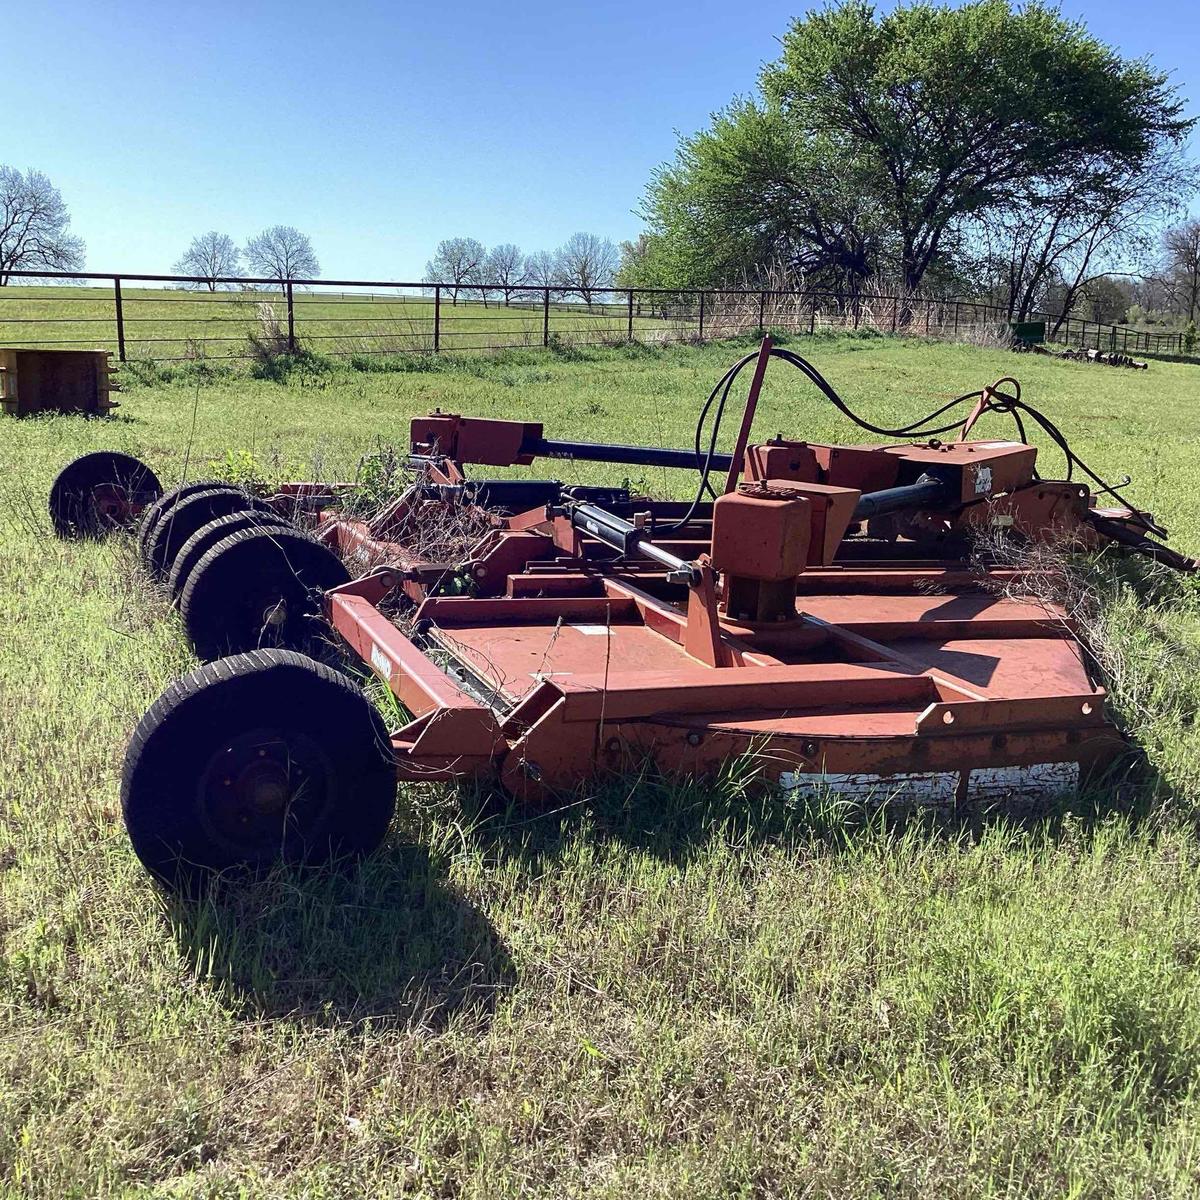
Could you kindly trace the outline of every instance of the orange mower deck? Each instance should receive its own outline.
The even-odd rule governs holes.
[[[1045,604],[997,595],[1004,578],[965,571],[960,564],[914,567],[871,563],[821,568],[800,576],[790,618],[765,622],[730,620],[702,585],[680,599],[662,599],[662,580],[550,562],[508,578],[504,594],[494,598],[429,597],[417,609],[414,635],[406,636],[378,607],[400,583],[386,568],[327,596],[328,619],[353,650],[386,682],[415,719],[392,739],[400,776],[408,780],[496,776],[515,794],[528,797],[571,786],[597,769],[623,769],[650,758],[665,770],[713,774],[732,756],[750,756],[765,779],[789,789],[822,789],[858,795],[907,793],[912,799],[940,803],[1066,791],[1122,754],[1126,745],[1104,715],[1104,695],[1065,616]]]
[[[1112,538],[1143,543],[1147,533],[1134,509],[1102,508],[1086,485],[1038,478],[1035,447],[1015,441],[922,441],[899,445],[829,446],[783,441],[747,444],[761,372],[757,374],[723,493],[697,506],[631,499],[608,508],[568,497],[493,520],[493,527],[459,564],[424,562],[395,530],[421,528],[423,510],[466,486],[465,463],[528,464],[541,454],[632,461],[638,448],[546,442],[539,425],[436,415],[413,422],[412,449],[427,471],[425,484],[369,524],[325,514],[320,537],[347,557],[383,565],[326,596],[326,618],[346,642],[389,686],[414,718],[392,738],[401,779],[497,778],[510,792],[528,799],[571,786],[591,773],[654,761],[661,770],[712,774],[733,756],[747,756],[766,781],[786,788],[948,803],[1063,793],[1114,764],[1128,749],[1105,713],[1105,696],[1067,615],[1045,602],[1019,598],[1019,572],[970,564],[971,540],[985,532],[1098,545]],[[408,635],[383,613],[399,596],[418,605]],[[470,595],[435,595],[449,575],[463,582]]]
[[[1024,593],[1020,547],[1043,542],[1090,550],[1114,544],[1190,572],[1198,563],[1170,548],[1150,514],[1122,504],[1011,379],[948,402],[924,420],[889,430],[856,415],[809,362],[767,340],[723,375],[701,410],[691,449],[547,439],[541,424],[434,413],[410,424],[410,485],[371,517],[354,516],[351,485],[299,483],[255,494],[209,480],[162,492],[150,469],[123,455],[91,454],[65,468],[51,494],[51,513],[62,536],[91,536],[142,513],[137,539],[148,573],[170,592],[204,666],[168,689],[144,717],[128,749],[121,801],[135,851],[154,874],[176,883],[193,871],[368,852],[385,836],[399,781],[484,780],[534,803],[600,772],[644,769],[712,776],[736,758],[782,792],[935,805],[1043,800],[1071,792],[1121,763],[1128,752],[1070,615]],[[798,368],[871,441],[844,445],[750,440],[757,399],[772,357]],[[692,470],[699,481],[691,502],[651,500],[622,487],[586,487],[533,478],[468,479],[469,466],[527,467],[544,458]],[[397,697],[408,719],[392,731],[350,678],[326,664],[331,634]],[[731,450],[717,450],[723,413],[738,372],[753,366],[753,378]],[[1044,479],[1025,430],[1032,422],[1065,460],[1065,479]],[[1011,417],[1015,439],[971,437],[981,417]],[[987,546],[1016,548],[988,560]]]

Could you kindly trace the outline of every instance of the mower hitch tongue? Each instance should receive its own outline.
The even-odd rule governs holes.
[[[385,837],[398,781],[488,780],[533,804],[596,773],[652,764],[663,772],[711,775],[736,755],[780,791],[937,805],[1036,800],[1072,791],[1128,755],[1069,614],[1022,591],[1020,570],[980,554],[981,539],[1127,547],[1188,571],[1197,564],[1162,544],[1163,532],[1144,511],[1099,502],[1112,492],[1010,379],[950,402],[921,422],[889,430],[859,418],[807,361],[766,341],[728,370],[701,411],[693,449],[549,440],[541,424],[437,413],[411,421],[408,490],[367,518],[341,503],[350,485],[292,484],[257,497],[221,484],[190,484],[145,505],[138,537],[153,574],[168,583],[205,666],[169,688],[144,717],[129,745],[122,788],[124,816],[137,853],[152,871],[171,883],[230,866],[368,853]],[[851,421],[887,443],[836,445],[749,437],[765,369],[773,357],[802,370]],[[571,486],[555,479],[467,479],[467,466],[525,467],[542,458],[686,469],[700,475],[693,501],[650,500],[620,487]],[[354,682],[322,661],[338,642],[390,689],[408,719],[391,731]],[[754,369],[733,451],[716,450],[725,403],[742,368]],[[1066,479],[1042,479],[1024,432],[1032,420],[1067,458]],[[969,440],[985,412],[1012,417],[1017,440]],[[471,530],[456,550],[429,530]]]

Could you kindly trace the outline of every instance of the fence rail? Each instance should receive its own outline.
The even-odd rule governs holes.
[[[765,328],[810,333],[829,328],[870,329],[942,338],[992,340],[1010,326],[1006,309],[977,301],[878,294],[845,298],[829,292],[737,289],[581,289],[577,287],[373,281],[246,278],[207,279],[195,276],[11,271],[0,279],[19,278],[23,286],[0,286],[0,346],[109,349],[122,361],[245,360],[270,350],[312,349],[328,355],[347,357],[503,349],[507,347],[709,340]],[[1068,346],[1134,354],[1182,355],[1190,352],[1186,337],[1036,312],[1031,319],[1045,320],[1054,340]]]

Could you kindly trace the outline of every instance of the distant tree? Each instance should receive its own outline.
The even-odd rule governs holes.
[[[511,243],[503,243],[494,247],[488,252],[482,270],[485,282],[497,285],[496,289],[503,295],[505,306],[509,304],[514,293],[518,292],[527,281],[526,260],[519,247]]]
[[[9,284],[11,272],[17,270],[82,270],[85,250],[83,241],[69,232],[70,215],[59,191],[43,173],[31,169],[24,172],[0,163],[0,286]]]
[[[1008,204],[994,210],[983,225],[994,274],[1000,277],[1004,301],[1013,319],[1024,320],[1039,307],[1047,308],[1062,320],[1094,281],[1111,273],[1115,264],[1131,265],[1149,262],[1162,224],[1196,188],[1197,171],[1174,146],[1141,163],[1122,168],[1103,155],[1086,165],[1079,164],[1060,179],[1034,181]]]
[[[243,252],[247,267],[252,275],[278,280],[316,278],[320,273],[320,267],[309,238],[294,227],[277,225],[268,228],[249,240]]]
[[[611,241],[594,234],[580,232],[571,236],[555,254],[556,272],[563,285],[578,295],[590,307],[597,295],[612,287],[614,275],[618,265],[618,251]]]
[[[483,282],[481,272],[487,257],[485,247],[476,239],[459,237],[440,241],[434,255],[426,264],[425,282],[444,284],[451,297],[452,304],[457,305],[460,292],[468,290],[471,285],[478,285]]]
[[[1164,247],[1166,259],[1164,276],[1177,307],[1189,322],[1195,322],[1200,315],[1200,219],[1192,219],[1166,231],[1164,238]]]
[[[556,256],[552,251],[540,250],[531,254],[525,259],[524,270],[527,282],[541,288],[560,286],[561,280]]]
[[[1109,275],[1101,275],[1085,283],[1078,295],[1076,307],[1086,319],[1103,324],[1115,324],[1123,321],[1131,305],[1132,289],[1128,282]]]
[[[1173,290],[1170,284],[1164,277],[1164,273],[1161,269],[1132,280],[1135,304],[1141,315],[1138,324],[1159,324],[1172,321],[1178,315],[1171,312],[1173,299]]]
[[[210,231],[193,239],[188,249],[173,268],[176,274],[201,277],[210,292],[216,292],[220,286],[217,281],[222,278],[236,277],[242,274],[240,263],[241,253],[230,236],[216,231]]]

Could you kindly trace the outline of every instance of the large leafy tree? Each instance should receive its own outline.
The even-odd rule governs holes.
[[[1175,88],[1144,60],[1126,60],[1075,22],[1039,2],[1015,8],[1008,0],[977,0],[954,9],[921,3],[882,15],[859,0],[798,18],[783,38],[783,56],[762,70],[760,99],[739,102],[716,117],[708,131],[682,141],[675,161],[653,175],[644,206],[654,242],[642,264],[659,264],[672,283],[720,281],[736,269],[753,270],[770,258],[816,273],[852,279],[886,270],[907,288],[917,288],[963,227],[1000,207],[1014,205],[1039,180],[1062,182],[1102,161],[1115,172],[1137,171],[1184,138],[1190,126]]]
[[[710,128],[680,142],[675,161],[655,171],[642,211],[652,230],[622,273],[621,283],[681,287],[732,281],[770,267],[782,267],[790,274],[812,275],[851,286],[871,275],[887,235],[879,204],[860,160],[836,154],[827,139],[804,137],[778,108],[741,100],[715,116]]]

